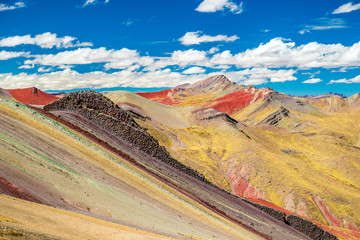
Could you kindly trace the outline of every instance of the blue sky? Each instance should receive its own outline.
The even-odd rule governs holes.
[[[186,82],[192,83],[215,74],[224,74],[232,81],[242,84],[251,84],[260,87],[271,87],[278,91],[298,95],[338,92],[349,96],[360,91],[360,2],[325,0],[310,1],[220,0],[186,0],[182,1],[170,0],[134,0],[130,1],[100,0],[49,1],[37,0],[0,0],[0,88],[20,88],[34,86],[47,91],[53,90],[57,91],[77,89],[128,89],[173,87]]]

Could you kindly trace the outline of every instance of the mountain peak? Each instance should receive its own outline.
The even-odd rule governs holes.
[[[176,87],[173,89],[177,89],[178,91],[182,91],[201,92],[205,92],[210,91],[214,92],[228,90],[231,88],[236,88],[240,87],[234,82],[231,82],[226,76],[222,75],[216,75],[197,82],[193,84],[184,84]]]
[[[54,101],[58,99],[58,97],[52,95],[44,92],[35,87],[28,87],[30,88],[14,89],[9,89],[5,91],[10,94],[14,99],[25,104],[40,105],[45,105]]]

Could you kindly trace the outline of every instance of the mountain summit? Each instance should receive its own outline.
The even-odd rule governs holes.
[[[192,84],[183,84],[172,89],[164,90],[159,92],[145,93],[136,93],[139,95],[154,101],[168,105],[187,106],[200,106],[209,108],[213,108],[224,113],[231,114],[242,109],[251,103],[256,101],[267,95],[269,93],[274,91],[270,88],[263,88],[259,89],[253,86],[238,85],[234,82],[231,82],[225,75],[216,75]]]

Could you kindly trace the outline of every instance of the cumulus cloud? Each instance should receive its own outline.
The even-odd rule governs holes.
[[[25,3],[20,1],[18,2],[17,2],[13,5],[8,5],[1,3],[0,4],[0,12],[3,11],[14,10],[20,8],[26,7]]]
[[[309,71],[308,79],[303,83],[315,83],[320,80],[313,77],[319,73],[319,68],[334,69],[360,68],[360,42],[347,46],[340,44],[323,44],[315,42],[299,45],[289,39],[275,38],[268,42],[262,43],[257,47],[232,54],[229,50],[221,51],[217,48],[213,48],[207,51],[194,49],[182,50],[177,50],[164,57],[152,56],[142,56],[138,51],[125,48],[120,49],[92,48],[87,47],[63,51],[53,54],[32,55],[28,52],[18,52],[0,51],[0,61],[18,57],[27,57],[20,69],[29,69],[35,67],[39,70],[37,74],[2,74],[0,78],[1,87],[9,88],[21,83],[21,87],[31,86],[38,81],[40,87],[46,90],[62,90],[89,87],[93,88],[130,87],[170,87],[185,83],[194,79],[199,80],[215,74],[223,74],[227,76],[233,81],[245,84],[251,84],[256,85],[268,82],[281,82],[298,80],[294,75],[300,70],[315,68],[318,72]],[[110,73],[105,71],[90,72],[81,74],[71,69],[75,66],[83,64],[99,64],[103,64],[104,70],[117,69]],[[356,82],[357,78],[334,80],[331,82]],[[18,42],[24,42],[21,38]]]
[[[360,67],[360,42],[356,43],[351,46],[345,46],[341,44],[324,44],[313,42],[297,46],[293,41],[281,38],[274,38],[268,42],[260,44],[258,47],[241,52],[233,54],[228,50],[218,52],[217,48],[206,51],[191,49],[183,51],[179,50],[173,51],[169,57],[143,56],[136,50],[132,50],[125,48],[119,50],[111,49],[109,50],[103,47],[94,49],[92,48],[79,48],[75,50],[61,52],[54,54],[34,55],[32,59],[26,60],[24,64],[37,64],[47,66],[74,65],[81,64],[104,63],[105,69],[123,69],[137,65],[145,68],[146,71],[150,71],[164,68],[168,66],[177,66],[181,68],[192,66],[215,68],[227,68],[231,67],[244,68],[252,68],[256,67],[269,68],[296,68],[300,69],[319,68],[327,68]]]
[[[243,11],[243,2],[241,2],[238,4],[237,4],[230,0],[204,0],[204,1],[200,3],[200,4],[195,10],[199,12],[211,12],[222,11],[226,9],[227,9],[233,13],[236,14],[241,14]]]
[[[30,55],[30,53],[28,52],[19,52],[7,51],[4,50],[0,51],[0,60],[7,60],[12,58],[23,57],[29,57]]]
[[[214,72],[210,74],[199,73],[199,74],[190,75],[172,71],[168,68],[163,70],[158,70],[146,72],[142,71],[135,71],[127,69],[112,73],[108,73],[100,71],[84,73],[79,73],[73,70],[67,69],[60,71],[38,74],[39,73],[32,74],[22,73],[15,75],[11,73],[0,74],[0,79],[1,87],[6,89],[30,87],[35,86],[43,90],[65,90],[89,88],[96,89],[104,88],[127,87],[174,87],[186,83],[194,83],[213,75],[224,74],[224,72]],[[292,75],[297,71],[291,70],[274,70],[268,69],[255,68],[238,71],[225,72],[231,81],[235,81],[244,84],[261,84],[268,81],[275,82],[291,81],[297,79]]]
[[[228,50],[216,54],[210,59],[211,65],[233,65],[244,68],[255,67],[282,68],[281,67],[291,68],[294,67],[302,69],[311,68],[336,68],[348,66],[360,66],[360,58],[358,57],[360,53],[360,42],[348,47],[341,44],[321,44],[316,42],[312,42],[298,46],[294,42],[281,38],[274,38],[267,43],[261,44],[256,48],[247,50],[234,55]]]
[[[103,88],[126,87],[173,87],[188,82],[193,83],[206,77],[196,75],[192,76],[186,75],[176,72],[172,72],[168,69],[149,72],[136,72],[128,70],[124,70],[112,73],[111,74],[99,71],[84,73],[82,74],[70,69],[66,69],[66,70],[40,74],[32,74],[22,73],[15,75],[11,73],[0,74],[1,87],[8,89],[17,88],[21,88],[35,86],[43,90],[66,90],[88,88],[96,89]]]
[[[210,54],[213,54],[219,51],[220,49],[216,47],[212,47],[212,48],[208,50],[209,55]]]
[[[332,14],[336,14],[352,12],[352,11],[359,10],[360,8],[360,3],[356,4],[351,3],[353,2],[349,2],[347,3],[342,5],[333,11]]]
[[[323,81],[319,78],[313,78],[303,81],[303,83],[312,84],[321,82]]]
[[[239,37],[235,35],[231,36],[224,35],[220,35],[212,36],[204,34],[203,35],[201,31],[198,31],[194,32],[188,32],[182,37],[178,40],[184,45],[199,45],[200,43],[211,42],[220,42],[218,41],[225,42],[231,42],[235,41],[240,38]]]
[[[247,85],[257,85],[266,83],[270,81],[271,82],[279,82],[294,81],[298,79],[294,76],[293,76],[296,72],[297,71],[292,69],[286,70],[276,70],[264,68],[253,68],[249,69],[246,69],[238,71],[234,71],[226,72],[225,75],[230,79],[235,82]]]
[[[178,50],[173,52],[170,59],[171,65],[178,65],[184,67],[190,65],[202,65],[202,66],[206,65],[207,60],[208,60],[206,51],[202,51],[191,49],[184,51]]]
[[[34,65],[21,65],[23,66],[19,66],[18,69],[33,69],[34,67]]]
[[[336,83],[360,83],[360,75],[359,75],[355,77],[350,79],[345,79],[333,80],[330,81],[329,84]]]
[[[68,36],[62,37],[57,37],[57,34],[48,32],[45,33],[36,35],[35,37],[31,37],[30,35],[18,36],[14,36],[3,38],[0,41],[0,47],[14,47],[16,46],[25,44],[36,45],[42,48],[54,48],[52,47],[61,48],[77,47],[88,46],[92,46],[92,43],[86,42],[82,42],[76,41],[75,37]]]
[[[139,58],[139,53],[135,50],[130,50],[125,48],[118,50],[108,50],[103,47],[95,49],[89,48],[81,48],[71,51],[66,51],[60,52],[56,54],[38,55],[34,59],[25,61],[25,64],[36,64],[52,66],[69,65],[81,64],[102,63],[110,62],[114,61],[115,62],[120,61],[124,62],[128,59]]]
[[[192,67],[182,72],[185,74],[197,74],[204,73],[206,70],[200,67]]]

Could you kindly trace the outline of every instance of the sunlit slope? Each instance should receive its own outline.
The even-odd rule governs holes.
[[[111,99],[115,103],[123,108],[121,109],[132,111],[144,117],[150,118],[152,120],[163,125],[173,127],[188,127],[190,123],[188,120],[190,111],[194,107],[182,107],[174,108],[174,107],[158,103],[147,99],[138,95],[125,91],[111,91],[113,92],[106,93],[105,96]]]
[[[93,239],[114,240],[116,239],[121,240],[125,239],[130,240],[146,240],[175,239],[151,233],[134,228],[88,216],[33,203],[10,197],[0,194],[0,233],[1,239],[16,239],[39,240],[62,239],[74,240]]]
[[[81,135],[71,131],[43,115],[39,114],[33,110],[11,101],[0,100],[0,145],[1,159],[0,163],[1,185],[0,192],[32,201],[100,218],[141,230],[135,233],[142,235],[141,231],[146,231],[144,238],[158,235],[180,239],[198,238],[203,239],[222,239],[260,239],[258,237],[237,225],[216,214],[139,169],[135,168],[126,161],[86,139]],[[65,239],[69,237],[65,231],[60,237],[58,233],[45,231],[44,234],[52,234]],[[47,216],[46,221],[52,221],[56,226],[56,222],[51,216]],[[2,217],[11,219],[11,211]],[[107,230],[100,224],[99,229]],[[32,228],[33,224],[27,227]]]
[[[122,91],[118,91],[105,94],[108,97],[122,108],[130,110],[150,119],[139,120],[136,122],[149,130],[147,131],[164,145],[174,158],[179,160],[186,165],[198,169],[206,178],[220,187],[231,192],[229,181],[223,172],[221,164],[216,163],[206,152],[198,151],[204,146],[208,146],[207,138],[202,135],[202,131],[203,127],[211,129],[211,125],[217,125],[218,122],[222,123],[222,127],[226,132],[235,133],[239,132],[235,127],[227,122],[224,114],[214,110],[195,107],[168,106],[154,102],[129,92]],[[208,120],[207,119],[215,116],[215,118]]]
[[[251,125],[262,137],[258,142],[264,145],[270,143],[274,146],[269,150],[273,153],[282,152],[278,157],[273,158],[274,163],[280,160],[289,166],[282,171],[285,177],[290,170],[293,174],[289,174],[285,184],[290,185],[292,178],[300,184],[292,185],[293,190],[278,195],[281,199],[271,199],[271,201],[280,203],[290,210],[297,209],[297,213],[303,213],[314,219],[320,221],[322,217],[328,225],[352,228],[359,226],[360,186],[360,152],[358,146],[359,131],[358,127],[359,121],[359,113],[351,111],[330,112],[331,108],[326,111],[315,110],[312,106],[301,101],[296,105],[288,103],[294,100],[289,100],[282,104],[288,111],[287,116],[282,115],[275,124],[271,125],[263,121],[273,111],[279,111],[279,100],[271,101],[269,105],[266,99],[246,108],[241,112],[232,117]],[[273,178],[277,181],[282,178],[273,177],[270,182],[275,185]],[[282,165],[274,164],[278,169]],[[268,104],[267,108],[263,108],[264,104]],[[317,103],[325,101],[321,99]],[[305,202],[306,208],[302,206]],[[301,178],[294,178],[296,176]]]
[[[324,225],[359,230],[360,222],[360,163],[359,134],[358,126],[360,117],[356,102],[356,96],[353,97],[351,110],[334,113],[328,111],[316,104],[309,104],[299,99],[277,93],[270,93],[263,98],[253,102],[241,110],[235,112],[230,116],[239,122],[234,122],[225,115],[220,115],[211,110],[192,110],[192,116],[189,120],[191,127],[154,127],[154,123],[146,120],[142,123],[167,149],[174,157],[202,173],[208,179],[221,187],[248,199],[263,199],[316,221]],[[212,112],[213,117],[201,118],[197,113]],[[194,100],[191,96],[189,101],[182,101],[183,105],[193,105]],[[203,98],[208,93],[204,92],[195,97]],[[214,93],[209,91],[210,100]],[[339,107],[343,104],[334,104]]]

